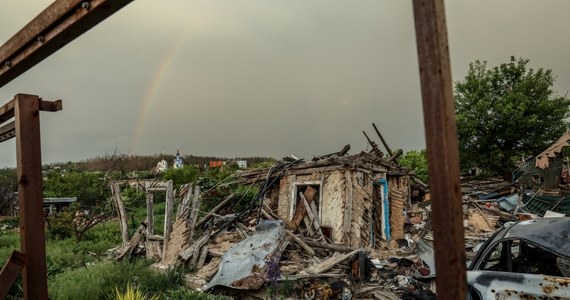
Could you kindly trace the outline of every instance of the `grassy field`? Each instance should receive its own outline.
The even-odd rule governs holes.
[[[65,238],[58,238],[46,230],[46,258],[48,274],[48,290],[50,299],[116,299],[116,291],[123,293],[129,285],[149,296],[156,296],[160,299],[227,299],[222,297],[204,294],[184,288],[182,284],[182,276],[186,270],[180,268],[165,272],[156,271],[148,266],[153,262],[142,258],[134,258],[129,261],[119,262],[107,258],[105,252],[121,243],[119,228],[115,220],[96,226],[87,232],[81,242],[76,242],[73,237]],[[3,266],[13,250],[19,249],[19,236],[16,218],[4,218],[0,220],[0,266]],[[132,218],[129,226],[132,231],[146,216],[144,210],[131,211]],[[21,279],[11,289],[8,299],[22,299]],[[164,205],[158,204],[155,211],[157,216],[164,211]],[[155,224],[157,229],[162,227],[163,218],[158,217]],[[1,229],[9,226],[15,227],[11,229]]]

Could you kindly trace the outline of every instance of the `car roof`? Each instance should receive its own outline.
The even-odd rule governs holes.
[[[512,239],[521,239],[556,253],[563,256],[570,257],[570,217],[561,217],[557,218],[544,218],[521,221],[509,226],[505,226],[501,233],[495,236],[495,240]]]

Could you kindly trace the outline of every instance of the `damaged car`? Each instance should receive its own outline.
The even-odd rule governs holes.
[[[508,223],[483,244],[468,269],[467,275],[468,287],[468,299],[475,300],[500,299],[570,299],[570,218],[565,216],[560,218],[546,218]]]

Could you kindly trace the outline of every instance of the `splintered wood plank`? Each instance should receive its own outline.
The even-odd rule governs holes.
[[[312,208],[311,209],[311,204],[315,204],[313,202],[309,204],[303,194],[304,193],[299,193],[299,195],[304,206],[310,223],[308,226],[313,226],[315,231],[322,240],[325,240],[324,236],[321,230],[320,225]]]
[[[121,232],[123,247],[127,246],[129,242],[128,228],[126,211],[120,194],[120,187],[119,183],[115,182],[111,185],[112,189],[113,199],[117,210],[119,221],[119,225]]]
[[[293,217],[290,222],[290,227],[293,231],[299,226],[305,215],[306,211],[305,206],[300,203],[298,203],[296,207],[295,213]],[[309,204],[312,202],[316,193],[316,190],[310,186],[308,186],[303,194]]]
[[[174,194],[173,187],[173,183],[171,179],[167,182],[166,205],[165,212],[164,235],[164,241],[162,254],[166,254],[167,252],[168,245],[170,238],[170,234],[172,231],[173,204]]]
[[[314,250],[306,243],[299,237],[290,230],[286,230],[287,234],[292,237],[295,242],[302,248],[309,257],[313,257],[315,254]]]
[[[325,272],[330,269],[339,264],[350,259],[356,255],[360,250],[355,250],[347,254],[341,255],[337,254],[337,253],[328,259],[316,265],[310,267],[305,270],[307,273],[312,274],[319,274]]]
[[[154,217],[153,198],[153,194],[150,192],[146,192],[146,199],[147,219],[147,239],[154,234]]]
[[[200,192],[201,194],[200,187],[201,186],[196,186],[195,190],[194,191],[194,196],[190,213],[189,228],[189,240],[193,240],[193,237],[198,216],[198,211],[201,203]]]

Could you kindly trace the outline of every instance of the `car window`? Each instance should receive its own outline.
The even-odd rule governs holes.
[[[484,270],[495,270],[499,267],[502,249],[503,247],[503,243],[499,243],[495,245],[493,250],[488,253],[481,267]]]

